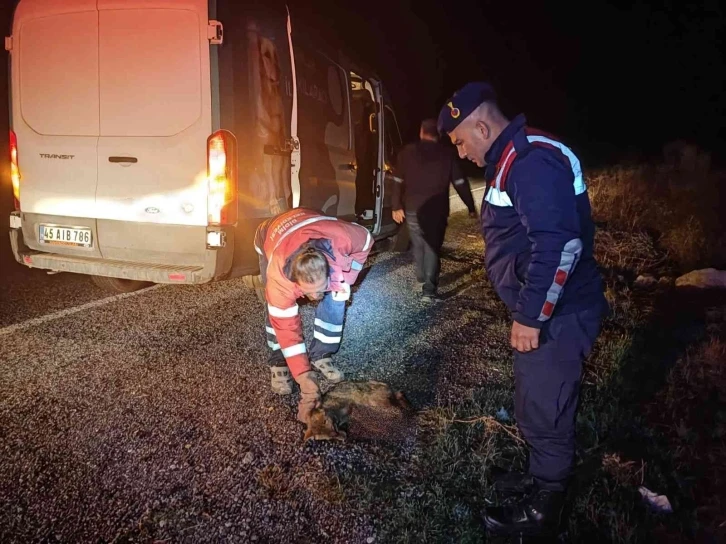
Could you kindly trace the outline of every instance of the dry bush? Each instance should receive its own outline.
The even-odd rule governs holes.
[[[712,338],[687,355],[684,360],[672,372],[669,379],[669,391],[673,396],[678,390],[698,397],[705,390],[714,390],[726,399],[726,341],[716,338]]]
[[[696,512],[700,526],[722,537],[726,537],[726,525],[722,523],[726,516],[726,504],[721,499],[726,483],[726,389],[726,341],[713,337],[692,349],[674,366],[669,374],[666,385],[647,409],[651,418],[660,428],[665,429],[676,470],[680,473],[694,475],[695,483],[691,490],[693,500],[699,506]]]
[[[643,206],[647,199],[647,189],[643,180],[647,179],[647,169],[643,167],[616,167],[596,171],[589,174],[587,180],[588,189],[593,209],[593,215],[596,221],[606,223],[611,227],[615,227],[624,231],[629,231],[645,228]]]
[[[305,474],[302,485],[311,495],[330,504],[339,505],[344,504],[346,500],[346,495],[337,474],[330,475],[323,472],[316,472],[310,471]]]
[[[666,263],[666,257],[663,252],[658,250],[652,237],[646,233],[641,231],[628,232],[599,229],[596,233],[595,246],[596,258],[599,264],[611,270],[628,271],[635,275],[659,272]]]
[[[602,461],[602,466],[605,472],[609,474],[615,481],[617,485],[625,487],[633,487],[643,485],[644,481],[645,467],[645,462],[641,460],[639,463],[632,461],[623,461],[619,454],[604,454]]]
[[[276,464],[270,464],[261,469],[258,473],[257,478],[258,482],[270,498],[276,498],[280,499],[289,497],[298,486],[297,482],[293,481],[293,477],[289,471]]]
[[[704,266],[716,266],[726,262],[726,237],[723,232],[722,208],[718,188],[724,177],[724,173],[685,173],[663,166],[642,165],[629,167],[617,167],[594,171],[588,174],[587,182],[595,220],[606,225],[608,230],[626,233],[646,233],[654,237],[657,244],[678,267],[681,272]],[[615,261],[622,260],[617,251],[608,249],[604,258]],[[642,254],[643,239],[637,237],[632,240],[636,245],[634,249]]]

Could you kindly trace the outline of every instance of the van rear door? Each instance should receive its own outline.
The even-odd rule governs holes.
[[[98,184],[96,194],[99,239],[104,258],[168,264],[202,264],[206,247],[207,203],[207,139],[212,130],[207,0],[98,0],[99,18],[99,57],[100,137],[98,143]]]
[[[95,218],[95,200],[97,181],[97,147],[99,132],[98,21],[95,0],[70,0],[62,2],[36,0],[32,2],[20,2],[14,16],[11,72],[12,96],[12,129],[16,133],[21,171],[20,205],[22,213],[29,214],[83,218]],[[35,245],[38,231],[35,227],[26,238],[31,245]],[[76,221],[90,227],[92,222]]]

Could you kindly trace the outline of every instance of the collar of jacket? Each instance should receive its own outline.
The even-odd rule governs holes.
[[[516,133],[526,125],[526,118],[524,114],[520,114],[513,118],[494,142],[485,156],[485,179],[490,182],[495,176],[504,151],[508,144],[514,137]]]

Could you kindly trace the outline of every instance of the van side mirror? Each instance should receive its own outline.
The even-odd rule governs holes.
[[[376,114],[372,112],[369,116],[369,129],[371,133],[375,133],[377,132],[376,127]]]

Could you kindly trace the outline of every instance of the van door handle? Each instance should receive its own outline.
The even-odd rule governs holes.
[[[107,159],[112,163],[137,163],[139,160],[135,157],[112,156],[111,156]]]

